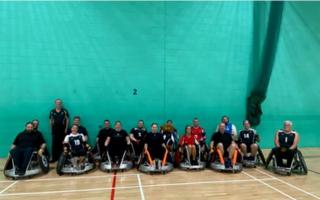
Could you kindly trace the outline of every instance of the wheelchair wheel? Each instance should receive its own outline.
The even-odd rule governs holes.
[[[10,154],[4,166],[4,171],[3,169],[4,175],[4,176],[10,178],[6,172],[6,170],[12,169],[13,168],[12,161],[12,157]]]
[[[44,155],[40,156],[39,154],[38,156],[38,160],[40,167],[44,173],[48,173],[49,171],[50,165],[49,167],[48,157]]]
[[[266,165],[266,161],[263,153],[261,149],[260,148],[259,146],[258,151],[259,160],[263,162],[261,163],[264,165]]]
[[[60,157],[57,164],[56,171],[58,175],[63,175],[63,174],[62,170],[66,161],[67,157],[68,156],[63,153]]]
[[[301,169],[302,167],[303,173],[303,174],[307,174],[308,173],[308,169],[306,163],[302,154],[300,150],[297,150],[297,154],[300,164]]]

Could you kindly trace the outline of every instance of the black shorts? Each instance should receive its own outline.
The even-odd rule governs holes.
[[[242,143],[239,145],[244,144],[245,144],[247,148],[247,152],[251,152],[251,145],[255,143]]]
[[[71,151],[72,156],[78,157],[81,156],[85,156],[86,155],[86,151],[83,149],[78,149],[80,150]]]

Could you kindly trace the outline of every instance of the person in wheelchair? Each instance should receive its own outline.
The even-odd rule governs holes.
[[[138,157],[135,159],[139,159],[139,158],[143,151],[145,138],[147,134],[147,131],[145,127],[144,126],[144,122],[143,120],[139,120],[137,124],[137,127],[131,129],[130,134],[130,139],[134,149],[135,153],[135,155]]]
[[[210,154],[213,154],[215,151],[215,155],[212,156],[215,160],[215,156],[216,154],[217,155],[221,164],[224,170],[225,169],[231,169],[236,165],[237,161],[237,155],[238,151],[237,150],[237,146],[233,139],[231,135],[225,132],[225,123],[220,123],[218,129],[218,131],[213,134],[211,139],[210,148]]]
[[[149,163],[153,163],[155,159],[162,159],[164,155],[164,153],[167,149],[167,147],[165,143],[164,138],[162,134],[158,132],[158,125],[155,123],[153,123],[151,127],[151,132],[147,134],[147,135],[144,148],[144,152],[147,154]]]
[[[287,168],[291,168],[291,166],[294,156],[295,155],[297,151],[297,147],[299,140],[299,136],[297,132],[292,130],[292,125],[293,125],[291,121],[288,120],[284,122],[284,129],[281,129],[276,132],[274,142],[276,147],[272,149],[268,157],[266,164],[266,168],[268,168],[268,166],[273,156],[274,155],[275,155],[276,163],[277,167]],[[285,163],[283,163],[283,159],[285,159],[288,161]]]
[[[66,135],[63,142],[64,146],[64,153],[66,153],[69,151],[71,152],[71,156],[76,158],[76,160],[75,167],[81,169],[82,171],[85,167],[84,159],[87,152],[86,147],[87,149],[85,137],[82,133],[78,133],[79,131],[79,126],[75,124],[73,124],[71,128],[71,133],[68,135]]]
[[[45,151],[46,145],[45,141],[42,135],[39,131],[34,131],[34,127],[32,122],[27,122],[25,126],[25,130],[17,135],[14,141],[10,151],[10,154],[13,160],[14,166],[15,175],[21,176],[25,175],[28,165],[32,156],[35,151],[41,156]]]
[[[199,144],[199,143],[191,133],[191,126],[186,126],[185,130],[185,134],[181,137],[179,144],[179,151],[175,154],[180,154],[180,156],[179,160],[181,160],[180,165],[179,163],[180,168],[185,169],[204,169],[206,165],[206,162],[202,162],[201,159],[201,152],[200,148],[195,148],[200,145]]]
[[[131,146],[130,139],[126,131],[123,129],[120,121],[116,121],[115,123],[114,130],[111,134],[112,135],[108,136],[105,142],[105,146],[107,150],[107,157],[108,161],[111,161],[113,169],[117,167],[115,166],[120,166],[125,158],[125,156],[129,154],[131,149]]]
[[[168,158],[168,154],[169,152],[165,143],[164,138],[162,134],[158,132],[158,125],[154,122],[151,127],[151,132],[147,134],[145,142],[144,150],[145,160],[144,158],[145,163],[139,166],[139,170],[143,171],[144,172],[160,172],[164,173],[173,169],[173,167],[172,163],[167,162]]]
[[[111,135],[114,130],[111,126],[110,120],[106,119],[108,120],[104,120],[104,127],[100,129],[98,134],[96,138],[96,144],[93,150],[93,152],[95,155],[95,159],[97,160],[101,160],[101,158],[105,157],[106,153],[105,142],[107,138],[111,136]]]
[[[200,147],[201,154],[203,158],[201,159],[203,160],[207,160],[207,156],[208,148],[206,144],[206,133],[204,129],[204,128],[201,127],[199,123],[199,119],[198,118],[194,118],[192,122],[193,124],[191,128],[191,135],[198,141],[199,145],[200,146],[196,146],[196,148]]]
[[[167,120],[166,124],[160,127],[160,131],[163,135],[165,145],[166,143],[166,148],[171,152],[175,150],[176,149],[178,137],[177,136],[177,131],[173,124],[173,121],[171,120]]]
[[[73,124],[77,125],[78,127],[78,131],[79,133],[84,135],[84,141],[88,141],[88,133],[87,129],[83,126],[81,125],[80,116],[74,116],[73,120]],[[68,127],[67,134],[68,135],[72,132],[70,127],[69,129]]]
[[[256,130],[252,129],[249,121],[248,120],[244,120],[243,124],[244,128],[239,133],[238,141],[242,155],[244,160],[254,161],[256,157],[258,150],[258,145],[256,142],[257,135]]]

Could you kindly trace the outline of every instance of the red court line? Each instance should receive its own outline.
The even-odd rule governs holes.
[[[115,194],[116,180],[117,176],[116,175],[117,171],[114,171],[112,183],[112,188],[110,196],[110,200],[114,200]]]

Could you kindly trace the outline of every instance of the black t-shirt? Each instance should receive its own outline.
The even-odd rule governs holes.
[[[83,136],[84,135],[78,134],[75,135],[71,134],[67,136],[68,138],[69,144],[71,148],[72,151],[76,151],[76,152],[84,149],[84,145],[85,143],[83,139],[84,139]]]
[[[39,149],[42,144],[46,142],[45,141],[42,135],[39,131],[34,131],[30,132],[24,131],[20,133],[16,136],[16,137],[13,143],[15,145],[19,148],[27,148],[31,147],[32,148]]]
[[[106,141],[107,137],[110,137],[112,133],[114,130],[115,129],[109,128],[102,128],[99,132],[97,136],[100,145],[104,145],[105,141]]]
[[[113,130],[110,136],[110,144],[113,146],[125,146],[127,143],[126,138],[128,135],[126,131],[122,129],[123,130],[117,131],[118,130]]]
[[[284,131],[280,130],[278,133],[278,135],[280,147],[290,148],[293,145],[294,141],[296,134],[295,136],[295,132],[285,133]]]
[[[220,132],[215,132],[212,136],[211,141],[215,141],[214,142],[215,147],[218,143],[222,143],[225,149],[229,147],[230,146],[232,142],[232,138],[230,134],[225,133],[221,134]]]
[[[145,128],[141,128],[135,127],[137,128],[132,128],[130,132],[132,135],[133,133],[134,138],[138,140],[144,140],[147,134],[147,132]]]
[[[252,144],[256,142],[256,134],[255,130],[250,128],[251,129],[244,129],[240,131],[239,136],[239,143]]]
[[[59,111],[61,112],[57,112],[56,109],[52,109],[50,112],[49,119],[53,120],[53,126],[65,126],[66,124],[66,119],[69,118],[69,114],[67,110],[63,108]]]
[[[80,125],[78,128],[78,133],[83,134],[85,136],[89,135],[88,134],[87,129],[85,127]],[[67,133],[68,136],[71,132],[71,128],[68,128]]]
[[[148,148],[156,149],[160,149],[164,143],[163,136],[161,133],[156,133],[156,134],[151,132],[147,134],[146,138],[145,143],[148,144]]]

